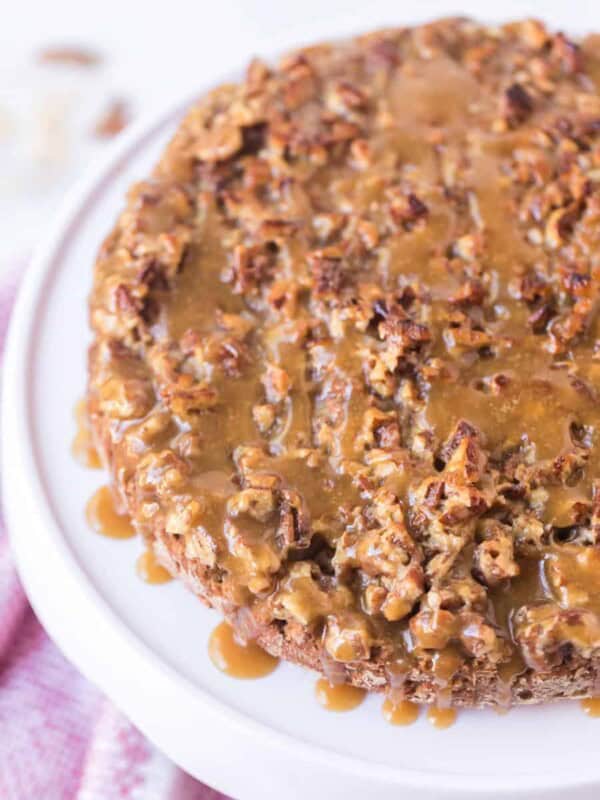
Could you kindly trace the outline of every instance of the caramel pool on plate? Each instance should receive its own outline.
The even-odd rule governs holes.
[[[600,717],[600,697],[594,697],[588,698],[582,700],[580,704],[585,714],[591,717]]]
[[[321,678],[316,682],[315,689],[315,694],[320,705],[328,711],[343,712],[354,709],[362,703],[366,695],[365,690],[359,688],[348,684],[331,684],[326,678]]]
[[[230,676],[241,679],[252,679],[264,677],[272,672],[277,667],[279,660],[269,654],[256,644],[252,642],[245,644],[239,642],[232,627],[225,621],[217,626],[210,635],[208,647],[209,656],[213,664],[221,671]]]
[[[436,729],[444,729],[453,725],[456,720],[457,713],[454,708],[439,708],[434,706],[428,707],[427,718]]]
[[[150,584],[156,585],[165,583],[172,580],[172,576],[167,569],[162,566],[157,560],[153,550],[147,548],[138,558],[136,562],[136,572],[141,579]]]
[[[417,704],[407,700],[398,700],[388,697],[384,702],[382,708],[382,713],[386,721],[393,725],[404,726],[409,725],[415,722],[419,716],[421,707]]]
[[[86,510],[86,517],[89,524],[96,532],[109,538],[124,539],[135,536],[135,531],[127,514],[120,514],[116,511],[114,499],[111,489],[107,486],[101,486],[87,503]]]

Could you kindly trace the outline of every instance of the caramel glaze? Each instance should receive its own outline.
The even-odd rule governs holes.
[[[327,657],[383,670],[400,655],[420,677],[434,672],[439,704],[450,702],[453,677],[480,658],[508,687],[524,669],[550,670],[566,652],[586,658],[600,646],[598,543],[600,539],[600,317],[598,313],[600,224],[600,61],[595,47],[577,45],[529,20],[491,30],[466,20],[445,20],[421,28],[380,32],[343,45],[310,48],[273,69],[253,63],[243,84],[220,88],[191,111],[150,179],[131,190],[128,207],[99,255],[90,309],[96,340],[90,356],[90,408],[114,472],[138,524],[152,530],[229,605],[249,607],[262,624],[283,623],[319,641]],[[447,709],[430,712],[442,721],[451,715]]]
[[[212,663],[221,671],[232,677],[242,679],[254,679],[266,676],[273,672],[279,663],[278,659],[273,657],[253,642],[242,644],[236,637],[234,629],[226,622],[222,622],[212,632],[209,640],[208,651]]]
[[[457,712],[455,708],[441,708],[434,706],[430,706],[427,711],[426,716],[429,722],[437,729],[445,729],[453,725],[456,720]]]
[[[393,725],[405,726],[414,723],[417,719],[420,713],[420,705],[404,699],[396,699],[392,696],[385,698],[382,708],[382,713],[386,721]]]
[[[333,684],[324,678],[319,678],[315,685],[315,695],[320,705],[328,711],[341,712],[349,711],[355,708],[361,704],[365,698],[366,694],[365,690],[359,688],[348,684]]]
[[[163,584],[172,580],[172,576],[169,571],[162,566],[157,560],[153,549],[147,549],[139,556],[136,562],[136,570],[139,577],[146,582],[150,584]]]
[[[99,455],[93,444],[92,440],[87,411],[87,403],[84,399],[77,403],[74,413],[77,425],[77,430],[71,446],[71,452],[78,462],[87,468],[100,469],[102,465]]]
[[[107,486],[101,486],[94,494],[86,506],[86,517],[90,527],[98,533],[109,538],[124,539],[136,536],[129,515],[119,513],[116,509],[112,490]]]
[[[580,701],[581,707],[586,715],[596,718],[596,717],[600,717],[600,697],[593,697],[591,698],[587,698]]]

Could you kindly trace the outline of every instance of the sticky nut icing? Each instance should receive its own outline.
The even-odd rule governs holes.
[[[180,570],[231,615],[241,608],[256,632],[273,625],[291,642],[316,641],[322,664],[343,664],[348,680],[359,666],[378,664],[382,682],[400,683],[418,669],[441,687],[470,665],[507,678],[526,669],[544,673],[576,659],[591,659],[600,645],[600,482],[600,329],[598,315],[600,213],[600,42],[593,36],[578,44],[532,20],[490,29],[466,20],[444,20],[423,27],[380,31],[343,43],[317,45],[285,57],[275,67],[253,60],[242,83],[218,87],[190,110],[150,178],[131,188],[126,208],[99,253],[90,305],[95,341],[90,353],[89,408],[98,443],[138,531],[173,555]]]

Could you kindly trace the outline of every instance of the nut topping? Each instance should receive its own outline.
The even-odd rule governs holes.
[[[371,688],[387,685],[393,664],[402,663],[403,691],[422,700],[475,703],[506,699],[555,696],[560,675],[577,676],[563,693],[588,690],[600,641],[600,332],[597,300],[600,290],[600,57],[594,40],[578,44],[532,20],[490,28],[465,19],[446,19],[415,28],[380,31],[343,43],[307,47],[271,65],[254,60],[242,81],[215,89],[189,111],[150,178],[136,185],[98,256],[90,307],[95,340],[90,352],[89,412],[96,443],[137,528],[201,596],[234,620],[251,617],[254,632],[269,649]],[[506,681],[506,670],[524,660],[523,672]]]

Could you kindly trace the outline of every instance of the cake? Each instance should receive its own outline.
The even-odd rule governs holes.
[[[219,86],[190,108],[151,176],[130,189],[125,207],[98,254],[89,309],[94,338],[89,354],[88,412],[98,450],[135,528],[170,571],[231,622],[240,636],[254,639],[270,653],[368,690],[393,690],[414,701],[476,706],[546,701],[595,694],[600,667],[600,328],[597,297],[600,278],[600,41],[592,35],[579,44],[532,19],[490,28],[465,19],[446,19],[421,26],[378,31],[346,41],[303,48],[270,65],[254,59],[240,83]]]

